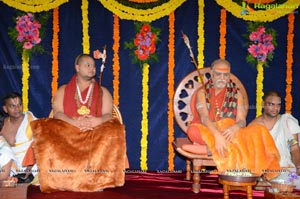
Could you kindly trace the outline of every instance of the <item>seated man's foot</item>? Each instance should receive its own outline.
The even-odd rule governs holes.
[[[265,190],[269,187],[271,187],[271,186],[270,182],[269,182],[265,179],[262,177],[258,179],[257,183],[254,188],[256,190]]]

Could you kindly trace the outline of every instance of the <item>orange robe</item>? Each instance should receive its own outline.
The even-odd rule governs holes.
[[[211,103],[210,106],[212,106],[208,109],[209,111],[209,116],[211,121],[215,121],[215,119],[220,120],[220,118],[218,114],[216,118],[214,117],[216,108],[215,105],[216,103],[220,105],[220,109],[223,107],[221,107],[225,98],[226,90],[226,88],[224,88],[218,95],[214,95],[214,90],[211,91],[213,92],[210,101],[213,102],[217,102],[215,103]],[[201,134],[198,129],[194,127],[196,126],[190,125],[187,131],[187,134],[190,140],[199,144],[205,144],[205,143],[201,137]],[[196,104],[196,93],[198,92],[195,92],[192,97],[190,102],[191,104],[191,110],[194,117],[192,123],[201,123],[201,119],[199,114],[195,106]],[[236,111],[235,109],[235,113],[236,115]]]
[[[194,123],[193,125],[201,131],[201,136],[205,143],[206,143],[212,154],[212,156],[217,166],[219,172],[223,172],[229,170],[247,170],[253,173],[260,175],[264,173],[268,179],[272,179],[278,175],[280,170],[279,159],[280,161],[280,156],[276,146],[272,137],[268,130],[264,126],[260,125],[252,125],[245,128],[241,128],[237,133],[236,137],[227,146],[227,153],[226,157],[220,157],[215,147],[215,140],[213,135],[208,128],[201,124]],[[231,119],[223,119],[218,122],[219,130],[221,131],[225,129],[229,126],[234,124],[236,122]]]
[[[196,102],[195,93],[191,100],[191,107],[194,119],[188,129],[187,133],[190,140],[199,143],[200,145],[207,145],[217,166],[218,172],[223,172],[229,170],[248,170],[256,174],[260,175],[264,173],[269,180],[275,177],[279,174],[280,167],[279,163],[280,157],[279,153],[272,137],[268,130],[263,125],[253,125],[245,128],[241,128],[237,133],[236,137],[227,145],[228,149],[226,157],[220,157],[215,147],[215,138],[208,128],[201,123],[200,116],[195,106]],[[235,123],[235,118],[225,118],[221,119],[218,117],[214,118],[215,110],[215,103],[212,103],[209,110],[209,114],[211,121],[215,121],[217,118],[217,127],[221,132]],[[212,88],[211,102],[216,102],[220,105],[222,105],[225,98],[226,88],[217,95],[215,95]],[[231,110],[233,114],[231,116],[236,116],[236,110]],[[199,145],[194,145],[200,150]]]

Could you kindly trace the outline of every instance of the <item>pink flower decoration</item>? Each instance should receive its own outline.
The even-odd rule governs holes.
[[[266,33],[265,27],[261,26],[259,26],[256,31],[252,32],[251,33],[249,36],[250,41],[252,41],[248,48],[248,51],[251,56],[255,58],[259,61],[262,62],[266,62],[267,58],[268,58],[268,54],[273,53],[273,52],[275,48],[272,42],[273,38],[271,34],[266,34],[265,31]]]
[[[260,26],[257,28],[257,32],[261,33],[265,33],[265,27],[264,26]]]
[[[36,20],[35,20],[33,15],[30,13],[20,17],[17,17],[17,22],[16,27],[17,33],[18,31],[17,41],[22,42],[20,43],[24,42],[23,47],[25,49],[30,49],[41,42],[41,38],[39,36],[39,28],[41,28],[41,24]]]

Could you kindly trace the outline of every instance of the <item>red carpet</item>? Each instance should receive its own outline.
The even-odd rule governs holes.
[[[223,198],[223,186],[218,184],[218,179],[216,175],[205,174],[201,175],[202,180],[201,185],[201,192],[197,194],[193,193],[191,189],[192,183],[193,182],[184,180],[185,174],[183,173],[163,173],[149,172],[145,173],[126,173],[126,182],[124,186],[110,189],[106,189],[102,192],[85,193],[77,192],[57,192],[48,194],[40,192],[39,186],[30,186],[28,189],[28,199],[57,199],[61,198],[72,199],[89,199],[98,198],[121,199],[151,199],[155,198],[162,199],[182,199],[187,198],[191,199],[208,198]],[[232,191],[230,194],[230,199],[236,199],[241,198],[246,199],[246,193],[242,191]],[[253,190],[253,198],[264,198],[264,194],[263,191],[259,191]]]

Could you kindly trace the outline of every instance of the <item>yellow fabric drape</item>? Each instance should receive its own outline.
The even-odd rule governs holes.
[[[235,17],[240,18],[244,20],[255,21],[270,22],[275,20],[292,12],[297,9],[300,5],[300,1],[296,0],[288,0],[284,3],[280,4],[276,4],[276,1],[272,4],[270,4],[270,7],[264,9],[258,10],[248,10],[247,7],[243,7],[232,0],[216,0],[216,3],[223,7],[228,11],[232,13]],[[249,11],[246,15],[241,12],[245,10]],[[258,4],[258,6],[263,6],[263,4]]]
[[[182,3],[186,1],[187,0],[171,0],[168,2],[150,9],[138,9],[127,6],[124,5],[115,0],[99,0],[103,5],[106,9],[110,10],[110,11],[118,16],[122,19],[141,21],[146,22],[150,22],[160,18],[168,15],[179,7]]]
[[[9,6],[22,11],[27,12],[37,12],[48,11],[57,7],[69,1],[67,0],[2,0],[2,2],[3,2]]]

